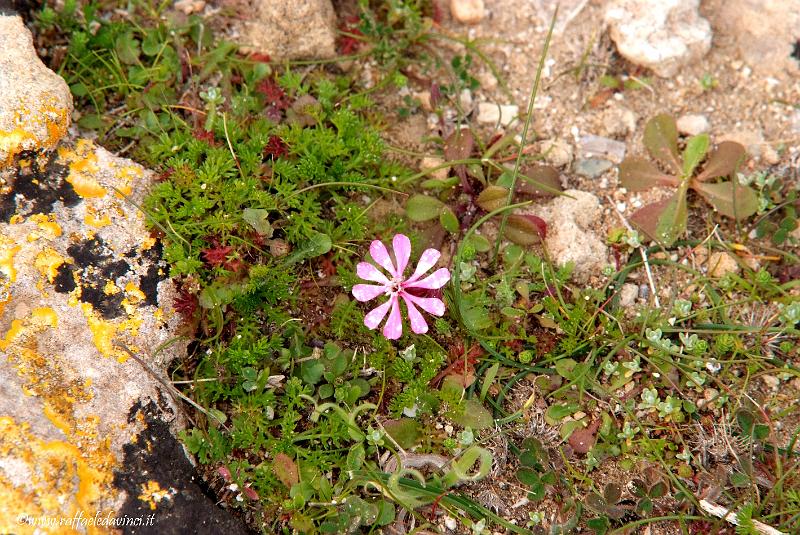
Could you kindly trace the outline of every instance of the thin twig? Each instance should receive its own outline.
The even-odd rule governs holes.
[[[723,519],[732,524],[738,526],[739,521],[736,513],[723,506],[702,499],[699,503],[702,510],[718,518]],[[788,534],[752,518],[750,521],[756,531],[764,535],[788,535]]]

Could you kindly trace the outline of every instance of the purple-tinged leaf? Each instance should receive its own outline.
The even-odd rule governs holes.
[[[681,172],[681,165],[677,146],[678,132],[675,120],[670,114],[660,114],[650,119],[645,127],[644,140],[644,144],[652,156],[670,169],[673,173],[677,174]]]
[[[666,246],[672,245],[677,238],[685,232],[687,221],[686,197],[680,191],[670,197],[645,206],[634,213],[630,218],[632,223],[650,238]]]
[[[517,188],[518,192],[530,195],[554,195],[563,190],[560,179],[560,174],[556,169],[550,166],[533,166],[525,169],[518,175]]]
[[[653,164],[649,161],[640,157],[630,157],[623,161],[619,167],[619,174],[621,185],[631,191],[643,191],[659,185],[672,186],[678,187],[679,181],[677,178],[662,172]]]
[[[533,215],[517,215],[515,214],[508,217],[506,226],[504,232],[506,238],[515,243],[521,245],[532,245],[540,243],[546,238],[547,229],[547,225],[545,221],[537,216]]]
[[[698,193],[722,215],[740,220],[751,216],[758,210],[759,204],[758,194],[750,188],[738,184],[736,180],[718,183],[705,183],[693,181],[692,186]]]
[[[445,141],[444,148],[444,156],[446,161],[451,161],[468,159],[471,155],[475,145],[474,138],[469,129],[458,129],[451,134]],[[463,188],[466,193],[472,193],[472,189],[467,178],[466,165],[459,164],[454,167],[455,174],[460,178]]]
[[[701,182],[718,177],[728,177],[734,172],[741,163],[745,154],[745,149],[741,144],[731,141],[726,141],[721,143],[710,155],[701,173],[694,179]]]

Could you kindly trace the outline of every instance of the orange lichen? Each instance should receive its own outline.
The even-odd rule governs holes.
[[[106,195],[107,191],[94,177],[99,172],[98,159],[93,143],[87,139],[82,139],[77,142],[75,149],[71,150],[63,146],[58,149],[59,159],[68,164],[70,172],[65,180],[72,185],[78,195],[85,198],[100,198]]]
[[[34,261],[34,265],[39,272],[45,277],[47,278],[48,282],[53,283],[58,273],[58,269],[66,260],[58,252],[51,248],[46,248],[37,254]]]
[[[59,100],[53,93],[40,98],[38,108],[30,109],[24,105],[19,105],[14,112],[13,129],[9,130],[0,130],[0,165],[5,166],[10,164],[16,156],[24,150],[51,149],[65,136],[68,128],[68,109],[64,106],[59,104]],[[41,129],[45,131],[44,135],[40,134]]]
[[[170,490],[165,490],[161,488],[157,481],[152,480],[148,480],[147,483],[141,485],[142,489],[142,493],[137,497],[141,500],[148,504],[151,510],[155,510],[158,504],[164,499],[170,496]]]
[[[15,282],[16,278],[17,272],[14,266],[14,256],[21,250],[21,246],[17,245],[14,240],[3,235],[0,235],[0,272],[11,282]]]
[[[49,239],[53,239],[62,235],[62,230],[59,224],[55,220],[54,214],[44,215],[46,214],[35,214],[28,219],[36,223],[38,227],[43,233],[43,237]]]

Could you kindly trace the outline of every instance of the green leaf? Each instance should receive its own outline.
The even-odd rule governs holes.
[[[644,140],[644,144],[652,156],[666,166],[673,172],[677,174],[681,171],[677,142],[678,136],[678,132],[675,120],[670,114],[660,114],[650,119],[645,127]]]
[[[619,176],[621,185],[631,191],[643,191],[659,185],[670,185],[677,186],[679,182],[677,178],[661,172],[656,166],[646,159],[639,157],[631,157],[624,160],[619,167]]]
[[[603,496],[607,504],[611,505],[615,504],[620,500],[622,491],[620,485],[613,483],[609,483],[604,487]]]
[[[508,189],[499,186],[491,185],[485,188],[478,196],[475,203],[482,209],[489,212],[499,209],[507,204],[508,193]]]
[[[394,504],[385,500],[381,500],[376,503],[379,512],[375,524],[379,526],[385,526],[394,522],[396,516],[396,512]]]
[[[476,234],[472,233],[467,240],[467,244],[473,247],[476,251],[481,253],[489,251],[491,249],[491,245],[487,238],[481,235]]]
[[[577,362],[573,359],[569,358],[565,358],[560,360],[555,363],[555,368],[556,372],[564,378],[570,380],[574,378],[574,374],[573,372],[577,366]]]
[[[759,207],[758,194],[751,188],[738,184],[738,179],[719,183],[704,183],[694,180],[691,186],[710,204],[722,215],[740,220],[748,217],[756,213]]]
[[[552,420],[560,420],[578,411],[580,407],[580,405],[576,403],[572,402],[570,403],[551,405],[544,414]]]
[[[256,230],[257,233],[268,238],[272,237],[273,229],[268,220],[269,211],[264,209],[244,208],[242,216],[243,220]]]
[[[389,420],[383,424],[386,431],[399,446],[406,449],[413,447],[419,439],[420,435],[419,423],[412,419],[406,417],[395,420]]]
[[[447,205],[443,206],[439,217],[440,223],[445,230],[453,234],[457,234],[460,230],[460,226],[459,222],[457,218],[453,212]]]
[[[289,265],[310,258],[316,257],[325,254],[330,251],[332,244],[330,237],[326,234],[317,232],[299,246],[285,259],[284,264]]]
[[[326,383],[319,386],[318,390],[318,394],[321,399],[326,399],[331,397],[334,393],[334,386],[328,383]]]
[[[519,481],[523,484],[532,486],[537,484],[540,482],[540,478],[537,472],[530,468],[522,468],[517,471],[516,476]]]
[[[272,465],[273,471],[278,479],[288,488],[290,488],[294,485],[299,482],[299,471],[297,466],[293,460],[289,456],[284,453],[277,453],[274,458]]]
[[[518,175],[517,190],[518,192],[530,195],[557,195],[563,190],[560,179],[560,173],[554,167],[548,166],[536,166],[527,168]]]
[[[140,42],[134,38],[132,30],[118,36],[115,42],[114,49],[120,61],[125,64],[131,65],[136,64],[139,60],[139,46]]]
[[[701,182],[714,178],[731,176],[741,163],[745,154],[745,149],[741,144],[731,141],[726,141],[719,144],[716,150],[711,153],[701,173],[694,179]]]
[[[464,427],[470,427],[474,430],[479,430],[491,427],[495,423],[491,414],[477,399],[471,398],[464,401],[463,412],[454,417],[453,421]]]
[[[325,370],[324,364],[317,360],[313,360],[309,361],[306,361],[301,364],[301,376],[305,383],[313,385],[316,384],[320,381]]]
[[[444,206],[442,202],[433,197],[425,195],[413,195],[408,201],[406,207],[406,213],[411,220],[420,222],[429,220],[439,216]]]
[[[745,488],[750,486],[751,482],[750,477],[743,473],[734,471],[730,474],[729,478],[731,483],[734,487],[741,488]]]
[[[690,177],[696,168],[706,155],[710,143],[708,134],[700,134],[691,137],[687,140],[683,155],[683,177]]]

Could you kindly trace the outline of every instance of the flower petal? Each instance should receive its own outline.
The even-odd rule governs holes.
[[[370,246],[370,255],[375,261],[393,276],[396,276],[396,271],[385,245],[380,240],[374,240]]]
[[[357,273],[360,278],[365,280],[377,282],[387,285],[391,284],[390,283],[389,279],[372,264],[365,262],[360,262],[357,266]]]
[[[370,329],[374,329],[378,327],[388,311],[393,301],[391,298],[383,304],[370,311],[364,318],[364,325]]]
[[[408,264],[411,252],[411,243],[409,238],[402,234],[396,234],[393,239],[393,250],[395,259],[397,263],[397,269],[396,273],[398,276],[402,276]]]
[[[422,315],[414,305],[412,300],[409,298],[408,294],[402,293],[402,296],[405,302],[407,309],[412,331],[417,334],[425,334],[428,330],[428,325]]]
[[[390,301],[392,306],[391,312],[383,330],[383,334],[387,339],[396,340],[402,335],[402,320],[399,303],[397,295],[393,295]]]
[[[441,268],[422,280],[415,282],[411,282],[411,285],[407,280],[403,287],[406,288],[437,289],[445,285],[450,279],[450,271],[446,268]]]
[[[443,316],[445,309],[445,304],[440,298],[425,298],[416,296],[403,292],[402,294],[407,303],[410,301],[429,313],[436,316]]]
[[[414,273],[406,282],[412,282],[417,280],[436,264],[441,255],[441,254],[438,250],[430,248],[424,251],[421,256]]]
[[[386,287],[379,285],[357,284],[352,287],[352,294],[357,300],[362,302],[371,300],[386,292]]]

